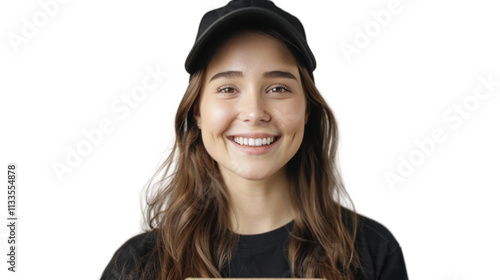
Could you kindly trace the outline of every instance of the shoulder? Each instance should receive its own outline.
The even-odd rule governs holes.
[[[154,253],[154,249],[156,245],[157,235],[155,231],[144,232],[131,238],[121,245],[121,246],[114,254],[104,271],[101,277],[101,280],[113,280],[124,279],[130,276],[132,271],[135,269],[140,269],[152,262]]]
[[[376,221],[362,215],[356,213],[358,220],[356,239],[356,245],[360,258],[361,265],[363,269],[363,275],[360,279],[384,279],[399,280],[408,279],[405,263],[401,247],[394,235],[390,232],[388,228]]]
[[[395,250],[400,247],[400,246],[394,235],[385,226],[380,223],[365,216],[358,214],[358,232],[360,236],[360,242],[363,242],[364,244],[374,246],[374,245],[385,248],[389,252]]]

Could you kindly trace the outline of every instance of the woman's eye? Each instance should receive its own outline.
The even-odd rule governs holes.
[[[217,89],[218,94],[219,93],[226,94],[232,94],[236,92],[237,91],[233,88],[228,86],[223,86],[225,87],[221,87]]]
[[[270,89],[269,92],[272,93],[282,94],[290,91],[286,86],[280,85],[279,86],[275,86]]]

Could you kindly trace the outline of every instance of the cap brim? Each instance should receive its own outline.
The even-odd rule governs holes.
[[[204,33],[199,36],[187,57],[185,64],[185,68],[188,73],[192,74],[198,70],[201,59],[203,55],[203,51],[206,50],[208,44],[217,33],[222,31],[229,26],[234,27],[235,23],[241,24],[244,23],[251,26],[252,23],[269,26],[274,28],[281,33],[292,43],[297,47],[297,49],[303,57],[305,65],[311,73],[316,67],[316,61],[303,36],[296,31],[294,27],[286,20],[279,15],[275,13],[265,9],[254,7],[248,7],[250,8],[236,10],[221,17],[209,26]]]

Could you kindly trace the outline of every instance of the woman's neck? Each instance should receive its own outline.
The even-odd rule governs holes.
[[[231,227],[232,231],[238,234],[257,234],[267,232],[280,227],[292,221],[294,218],[290,197],[290,185],[283,170],[264,180],[246,180],[240,177],[225,178],[226,183],[231,197]]]

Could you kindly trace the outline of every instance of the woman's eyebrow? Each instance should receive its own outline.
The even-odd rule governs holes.
[[[224,77],[225,78],[242,77],[243,75],[241,71],[223,71],[225,72],[220,72],[214,75],[209,81],[210,82],[216,79]]]
[[[268,72],[263,73],[263,77],[268,78],[287,78],[295,80],[297,80],[297,79],[294,75],[289,72],[283,71],[272,71]]]
[[[283,71],[268,71],[270,72],[265,72],[263,75],[264,78],[286,78],[296,80],[298,80],[294,75],[289,72]],[[237,77],[243,77],[243,73],[240,71],[223,71],[225,72],[220,72],[211,77],[212,78],[208,81],[210,82],[216,79],[221,78],[225,78],[227,79]]]

